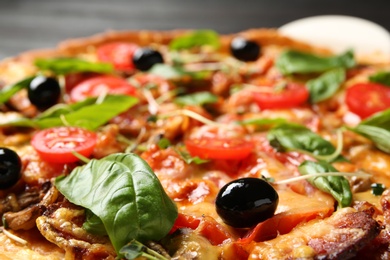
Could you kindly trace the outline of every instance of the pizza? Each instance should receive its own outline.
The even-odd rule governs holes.
[[[64,41],[56,49],[30,51],[0,62],[0,212],[2,219],[0,230],[0,259],[390,259],[390,175],[390,65],[375,59],[360,59],[352,49],[338,54],[285,37],[273,29],[253,29],[234,34],[221,35],[211,30],[139,31],[109,32],[86,38]]]

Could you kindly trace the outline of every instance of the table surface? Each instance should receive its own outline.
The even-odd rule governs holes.
[[[390,20],[389,16],[390,0],[357,0],[353,1],[345,0],[215,0],[0,0],[0,59],[17,54],[26,50],[40,48],[52,48],[59,42],[70,38],[81,37],[109,30],[143,29],[164,30],[183,28],[193,29],[206,28],[213,29],[221,33],[232,33],[251,28],[262,27],[277,27],[294,20],[310,16],[331,14],[357,16],[377,23],[390,31]]]

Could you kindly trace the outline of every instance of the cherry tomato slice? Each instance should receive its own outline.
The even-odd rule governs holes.
[[[358,83],[348,88],[346,92],[345,101],[350,111],[358,115],[363,119],[368,117],[377,112],[390,108],[390,88],[380,84],[374,83]]]
[[[113,76],[103,75],[104,76],[99,76],[84,80],[77,85],[71,90],[70,95],[70,100],[73,102],[81,101],[89,97],[95,97],[103,94],[104,93],[110,94],[114,94],[135,95],[135,87],[129,84],[125,79]]]
[[[68,163],[75,162],[79,160],[72,152],[74,151],[88,158],[92,153],[97,141],[97,137],[95,133],[82,128],[72,127],[56,127],[54,128],[50,128],[39,131],[32,137],[31,144],[43,160],[54,163]]]
[[[130,71],[134,70],[135,66],[133,63],[133,56],[135,51],[138,47],[138,45],[130,43],[118,42],[112,42],[114,43],[109,43],[99,46],[97,50],[97,56],[100,61],[112,63],[116,69],[126,71]]]
[[[254,143],[241,139],[229,139],[207,138],[198,138],[194,139],[188,139],[184,142],[188,151],[193,157],[197,156],[203,159],[213,159],[238,160],[246,158],[252,151],[254,147]]]
[[[284,89],[279,92],[253,92],[253,96],[254,100],[261,109],[282,109],[296,107],[301,105],[307,101],[309,97],[309,92],[305,86],[299,84],[293,83],[289,83]]]

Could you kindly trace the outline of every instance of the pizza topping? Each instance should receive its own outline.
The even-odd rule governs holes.
[[[187,139],[185,142],[186,147],[190,154],[194,157],[196,156],[202,159],[215,159],[234,160],[238,160],[246,158],[252,151],[254,147],[253,143],[249,141],[242,139],[218,138],[213,138],[204,137],[200,138],[195,138]]]
[[[97,50],[97,56],[100,61],[104,62],[108,62],[113,64],[115,69],[125,71],[131,71],[135,69],[133,62],[133,58],[134,52],[140,47],[137,45],[132,43],[118,42],[112,42],[114,43],[109,43],[99,46]]]
[[[379,225],[370,215],[365,212],[357,212],[350,208],[346,208],[337,211],[330,217],[323,220],[318,219],[299,226],[290,233],[281,235],[274,239],[256,244],[250,252],[250,259],[294,259],[319,257],[317,259],[350,259],[358,254],[361,249],[372,241],[379,232]],[[300,250],[304,247],[311,250]],[[294,243],[294,248],[290,247],[292,242]]]
[[[347,207],[351,205],[352,201],[352,193],[349,182],[345,177],[341,176],[323,176],[321,177],[314,177],[307,180],[314,186],[323,191],[332,195],[338,202],[340,207]],[[338,172],[332,165],[325,162],[321,162],[305,161],[298,168],[300,173],[304,175],[313,175],[313,177],[316,173],[329,172]]]
[[[38,59],[34,62],[36,67],[43,71],[48,71],[57,75],[64,75],[77,72],[88,72],[105,73],[109,73],[113,72],[113,66],[108,63],[90,62],[85,60],[76,58],[63,57],[61,58],[42,59]]]
[[[259,44],[254,41],[249,40],[242,37],[235,37],[231,42],[230,46],[230,50],[234,57],[238,59],[239,60],[247,62],[252,61],[256,61],[258,58],[260,54],[260,48]]]
[[[162,54],[157,50],[150,48],[144,47],[146,48],[140,48],[135,51],[133,57],[133,62],[136,68],[142,71],[146,71],[152,68],[155,64],[164,63],[164,60]]]
[[[2,104],[6,102],[15,94],[21,90],[24,89],[28,88],[28,87],[33,79],[36,77],[34,76],[30,77],[28,77],[13,84],[9,85],[6,86],[0,89],[0,104]]]
[[[177,216],[176,206],[166,194],[159,181],[147,163],[134,154],[113,154],[99,160],[93,159],[87,164],[74,170],[70,175],[57,178],[54,184],[64,196],[73,203],[86,208],[92,212],[95,217],[94,227],[105,230],[117,252],[127,243],[133,239],[143,242],[150,240],[158,240],[165,236],[170,231]],[[90,226],[93,224],[87,220]]]
[[[345,69],[341,68],[335,68],[337,69],[330,70],[324,73],[320,77],[307,81],[306,86],[310,93],[310,103],[317,103],[325,100],[333,96],[339,89],[342,83],[346,80]]]
[[[295,150],[303,153],[307,153],[315,158],[320,160],[324,160],[330,162],[337,160],[341,160],[344,158],[340,154],[342,147],[342,142],[340,139],[338,148],[336,149],[331,143],[302,125],[288,123],[284,123],[276,126],[271,129],[267,134],[267,138],[272,146],[279,151],[288,151]],[[340,137],[342,132],[339,132]]]
[[[380,71],[374,74],[369,76],[369,80],[372,82],[382,84],[388,86],[390,86],[390,71]]]
[[[169,44],[169,49],[172,50],[178,50],[178,51],[182,50],[205,47],[211,47],[214,49],[218,49],[220,46],[220,41],[218,33],[212,30],[199,30],[174,38]]]
[[[7,189],[11,187],[15,184],[17,183],[21,176],[22,165],[21,160],[17,153],[14,151],[10,149],[4,147],[0,147],[0,190],[5,189]]]
[[[58,81],[54,77],[36,76],[30,83],[28,89],[28,97],[31,103],[41,110],[44,110],[54,105],[59,101],[61,93],[61,88]]]
[[[250,227],[273,216],[278,204],[279,197],[276,191],[269,183],[264,180],[256,178],[241,178],[233,181],[225,185],[219,192],[216,198],[216,210],[225,223],[231,226],[241,228],[246,227]]]
[[[47,128],[66,125],[81,127],[93,130],[106,123],[112,118],[127,110],[136,104],[138,101],[135,97],[120,95],[109,95],[102,98],[88,98],[85,100],[71,104],[59,104],[52,107],[33,119],[20,117],[16,118],[11,118],[0,124],[2,126],[17,126],[37,128]]]
[[[358,83],[346,89],[346,94],[345,101],[349,109],[354,113],[358,115],[363,119],[368,117],[376,113],[384,110],[390,108],[390,87],[375,83]]]
[[[269,91],[256,91],[255,88],[252,94],[254,102],[258,105],[260,109],[285,109],[290,108],[297,107],[303,104],[308,100],[309,96],[309,91],[302,85],[294,83],[289,83],[284,85],[279,90],[277,86],[273,87],[275,88],[269,87]]]
[[[122,248],[119,253],[125,257],[127,259],[133,259],[142,258],[160,260],[166,260],[170,259],[170,258],[169,254],[164,251],[162,255],[157,251],[150,248],[135,240],[133,240],[123,247]]]
[[[372,193],[376,196],[378,196],[382,195],[386,188],[385,185],[384,185],[380,183],[375,183],[371,184]]]
[[[85,157],[89,157],[91,155],[96,144],[96,135],[95,133],[82,128],[70,127],[57,127],[55,128],[50,128],[39,131],[32,136],[31,144],[35,149],[43,160],[55,163],[68,163],[77,161],[80,159],[73,153],[77,153]]]
[[[130,84],[124,79],[114,76],[104,75],[102,76],[98,76],[85,80],[81,82],[72,89],[69,95],[72,102],[82,101],[89,97],[96,97],[108,94],[123,95],[135,96],[135,87]]]
[[[371,140],[377,148],[386,153],[390,154],[390,109],[378,113],[362,121],[355,127],[348,128],[351,130]]]
[[[337,56],[325,57],[293,50],[287,50],[282,53],[276,60],[276,66],[279,70],[279,71],[285,75],[288,75],[296,73],[319,73],[327,71],[336,68],[350,68],[355,66],[354,56],[352,51],[348,51],[344,53]]]

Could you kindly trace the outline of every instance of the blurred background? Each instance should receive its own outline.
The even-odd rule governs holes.
[[[232,33],[251,28],[260,27],[278,27],[291,21],[309,16],[333,14],[355,16],[373,21],[390,31],[390,0],[264,0],[0,0],[0,59],[17,54],[26,50],[40,48],[52,48],[60,41],[70,38],[81,37],[109,30],[144,29],[165,30],[181,28],[187,28],[191,29],[206,28],[213,29],[221,33]]]

